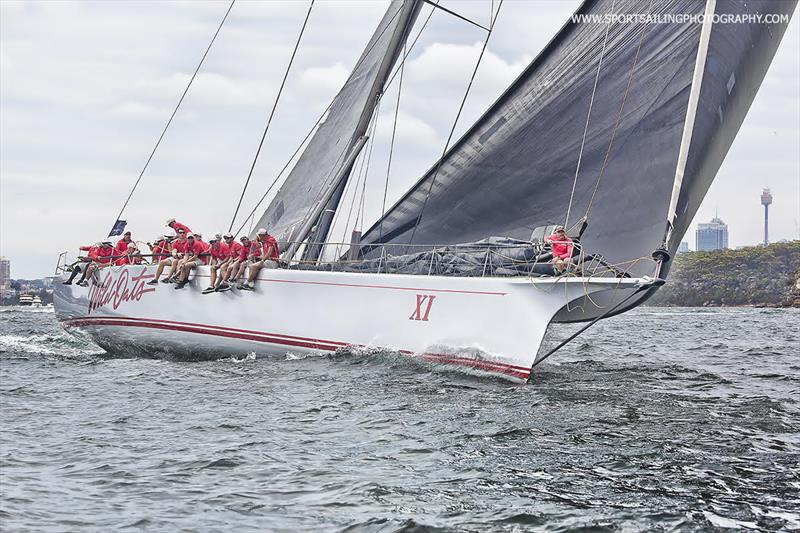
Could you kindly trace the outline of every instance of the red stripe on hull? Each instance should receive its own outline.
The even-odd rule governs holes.
[[[61,320],[65,327],[96,326],[134,327],[178,331],[281,345],[314,349],[332,352],[342,347],[364,348],[365,346],[344,343],[336,341],[326,341],[301,337],[297,337],[216,326],[160,320],[141,319],[130,317],[83,317]],[[491,361],[460,357],[451,354],[423,353],[419,356],[431,362],[468,367],[478,370],[497,373],[524,380],[528,377],[530,370],[524,367]],[[398,350],[401,354],[410,355],[417,353],[409,350]]]

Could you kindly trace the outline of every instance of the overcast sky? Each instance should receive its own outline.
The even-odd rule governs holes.
[[[51,275],[59,252],[104,238],[227,7],[227,2],[17,2],[0,1],[0,254],[12,259],[12,277],[29,278]],[[304,2],[246,2],[237,3],[125,214],[136,240],[147,241],[164,232],[164,220],[172,216],[207,234],[227,229],[308,5]],[[729,225],[731,247],[760,242],[762,229],[761,189],[768,184],[775,198],[770,213],[771,240],[800,238],[800,34],[796,13],[761,90],[686,239],[693,248],[695,223],[709,220],[716,210]],[[317,1],[243,206],[249,211],[342,84],[386,8],[385,1]],[[388,206],[407,189],[440,154],[485,33],[440,11],[436,13],[411,55],[405,71],[394,160],[389,181]],[[569,0],[507,0],[504,5],[458,130],[462,132],[489,106],[564,23],[580,2]],[[367,187],[367,226],[380,213],[397,83],[384,96]],[[488,25],[492,1],[443,0],[441,4]]]

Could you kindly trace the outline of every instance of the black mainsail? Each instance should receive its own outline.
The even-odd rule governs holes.
[[[476,241],[491,235],[528,239],[534,228],[554,224],[588,222],[581,241],[587,253],[600,253],[611,263],[629,262],[631,275],[653,275],[652,261],[634,262],[664,245],[674,252],[729,148],[760,85],[797,2],[793,0],[707,0],[588,0],[514,83],[441,160],[364,235],[362,243],[366,250],[379,243],[447,244]],[[715,17],[700,15],[738,16],[736,23],[714,23]],[[608,20],[578,22],[579,16],[615,15]],[[776,23],[765,23],[765,15],[789,15]]]
[[[293,242],[283,257],[290,258],[298,248],[297,243],[307,238],[313,226],[317,226],[316,235],[325,238],[331,218],[325,214],[335,210],[354,160],[366,140],[364,136],[378,98],[422,5],[421,0],[392,0],[384,16],[343,87],[334,99],[326,116],[280,189],[259,220],[257,226],[267,227],[284,247],[287,242]]]

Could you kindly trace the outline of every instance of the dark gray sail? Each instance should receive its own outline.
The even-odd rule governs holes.
[[[366,131],[368,123],[389,71],[394,63],[421,6],[420,0],[393,0],[351,74],[333,101],[327,116],[317,130],[282,186],[258,222],[257,227],[267,227],[285,249],[285,242],[305,239],[312,215],[316,219],[332,190],[345,181],[355,155],[353,151],[363,146],[362,137]]]
[[[653,275],[653,261],[642,260],[664,244],[667,221],[673,219],[674,230],[667,245],[674,252],[732,141],[775,53],[787,23],[712,24],[711,16],[703,24],[687,17],[705,13],[753,15],[791,14],[797,1],[739,1],[655,0],[651,2],[598,0],[584,2],[575,15],[648,15],[670,17],[675,23],[648,24],[644,21],[568,22],[518,79],[438,163],[363,236],[367,257],[378,252],[369,245],[386,243],[443,244],[477,241],[491,235],[528,239],[534,228],[554,224],[573,224],[585,217],[587,226],[581,238],[586,253],[601,254],[611,263],[625,263],[632,275]],[[668,215],[683,145],[682,178],[678,183],[677,218]],[[687,116],[694,119],[692,142],[684,145]],[[704,27],[705,47],[700,45]],[[593,108],[586,124],[590,102]]]
[[[691,143],[688,152],[683,181],[675,207],[675,215],[668,245],[671,252],[677,249],[726,155],[763,80],[798,2],[794,0],[733,2],[727,1],[716,1],[716,12],[718,16],[740,21],[734,24],[714,24],[711,34]],[[784,22],[776,24],[767,24],[757,21],[756,16],[780,16]]]

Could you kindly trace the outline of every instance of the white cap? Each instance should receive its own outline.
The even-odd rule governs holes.
[[[257,232],[258,235],[265,235],[268,233],[266,229],[264,228],[259,228]]]
[[[133,243],[129,243],[127,247],[128,250],[135,250],[137,248],[135,244]]]
[[[189,238],[193,238],[196,236],[192,233],[189,233],[184,236],[188,239]]]
[[[166,226],[171,226],[169,225],[177,221],[173,218],[167,219]]]

